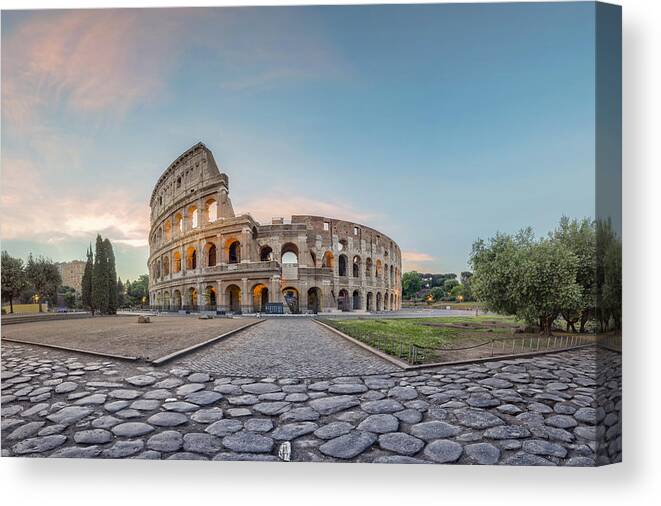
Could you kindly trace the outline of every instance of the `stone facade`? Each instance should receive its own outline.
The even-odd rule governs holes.
[[[173,162],[158,180],[151,197],[151,228],[149,240],[150,305],[165,310],[200,310],[251,313],[277,309],[281,303],[285,312],[304,313],[343,311],[390,311],[399,309],[401,302],[401,250],[393,240],[376,230],[356,223],[319,216],[294,215],[289,222],[276,218],[268,225],[259,224],[249,214],[235,215],[229,195],[229,177],[219,170],[212,153],[204,144],[198,143]]]
[[[61,262],[56,264],[62,279],[62,285],[74,288],[77,293],[81,295],[82,285],[82,278],[86,264],[86,262],[81,260],[74,260],[67,262]]]

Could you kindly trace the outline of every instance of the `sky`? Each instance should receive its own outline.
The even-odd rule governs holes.
[[[541,236],[553,228],[562,216],[594,217],[595,143],[595,80],[594,3],[584,3],[411,5],[317,7],[2,11],[2,112],[0,218],[2,247],[14,255],[43,254],[57,261],[84,259],[87,246],[99,232],[114,243],[119,277],[133,279],[147,270],[150,193],[159,176],[178,155],[202,140],[230,179],[230,194],[236,212],[250,212],[259,222],[293,214],[317,214],[354,221],[379,229],[401,245],[404,271],[459,272],[466,270],[473,241],[530,226]]]

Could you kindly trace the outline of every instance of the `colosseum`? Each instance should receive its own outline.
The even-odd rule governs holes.
[[[312,313],[345,311],[374,312],[399,310],[401,302],[401,250],[394,241],[382,233],[360,224],[321,216],[295,215],[289,220],[274,218],[270,224],[260,224],[248,214],[235,215],[229,195],[229,177],[219,170],[212,153],[204,144],[198,143],[178,157],[159,178],[150,200],[151,213],[149,243],[150,303],[157,311],[212,312],[219,314],[258,313]]]

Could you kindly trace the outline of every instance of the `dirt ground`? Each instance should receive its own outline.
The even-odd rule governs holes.
[[[2,326],[0,330],[2,337],[37,344],[48,344],[99,353],[106,353],[123,357],[135,357],[151,361],[190,346],[194,345],[256,321],[250,318],[218,318],[203,320],[193,316],[152,316],[149,324],[137,324],[138,316],[107,316],[94,318],[25,323]]]

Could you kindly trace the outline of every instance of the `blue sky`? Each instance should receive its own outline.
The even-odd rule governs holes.
[[[404,269],[438,272],[465,271],[472,243],[497,231],[512,232],[529,225],[542,235],[555,226],[561,215],[594,217],[594,83],[594,3],[256,8],[234,8],[2,12],[2,247],[13,254],[43,253],[58,261],[80,258],[98,230],[115,243],[119,275],[126,280],[146,271],[149,196],[158,177],[173,159],[199,140],[206,144],[229,177],[235,210],[249,212],[257,219],[308,213],[351,219],[384,231],[399,243],[404,253]]]

